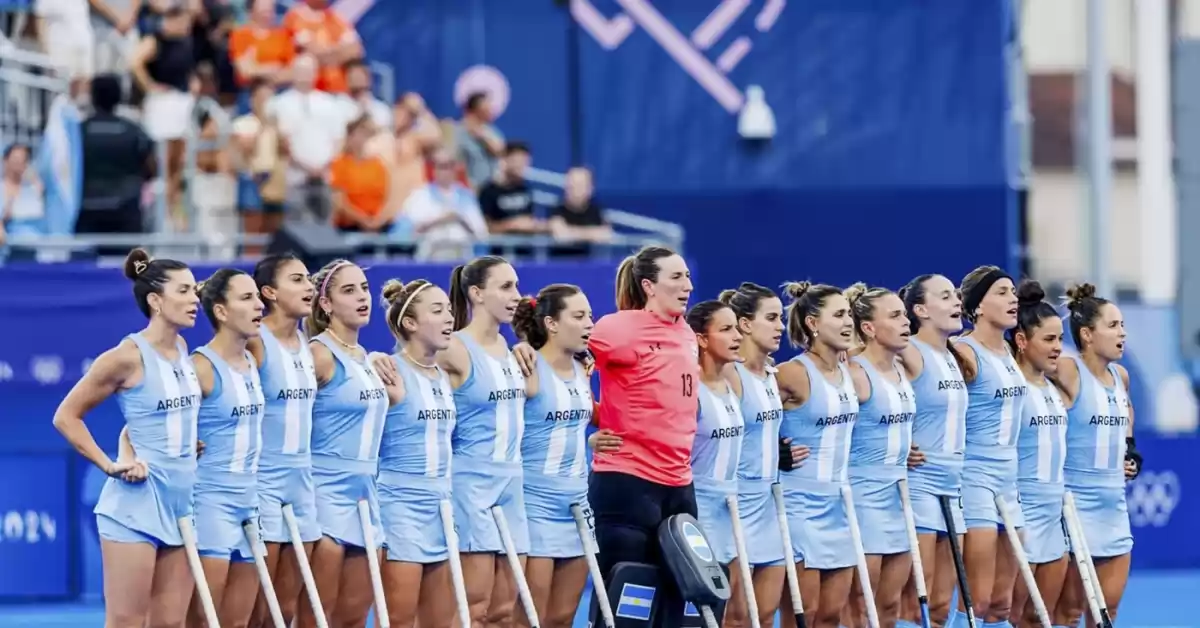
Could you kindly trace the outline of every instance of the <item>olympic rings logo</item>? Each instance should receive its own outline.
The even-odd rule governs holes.
[[[1181,486],[1178,476],[1172,471],[1155,471],[1145,470],[1127,486],[1127,500],[1130,522],[1134,527],[1164,527],[1169,523],[1171,515],[1181,502]]]

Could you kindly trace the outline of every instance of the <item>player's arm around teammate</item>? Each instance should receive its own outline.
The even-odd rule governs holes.
[[[737,327],[737,316],[727,304],[714,300],[695,304],[687,314],[687,322],[696,335],[699,351],[699,408],[696,433],[691,458],[699,523],[703,529],[717,561],[728,567],[732,595],[731,600],[740,600],[743,607],[740,617],[729,618],[727,605],[724,625],[734,628],[743,628],[748,624],[740,561],[734,536],[733,515],[727,500],[731,497],[736,499],[738,492],[737,471],[741,454],[745,422],[742,415],[740,399],[743,393],[741,381],[727,378],[726,367],[741,359],[739,352],[742,336]],[[772,451],[779,451],[772,440]]]
[[[778,477],[781,456],[785,457],[789,469],[800,465],[809,453],[808,448],[784,443],[780,446],[779,432],[782,415],[782,403],[773,364],[769,364],[771,355],[779,349],[784,330],[783,307],[779,297],[771,289],[745,281],[736,288],[722,292],[718,298],[734,311],[742,341],[739,348],[740,359],[724,369],[725,375],[738,393],[745,426],[737,475],[739,512],[745,533],[760,624],[772,625],[783,593],[785,577],[783,545],[771,487]],[[725,622],[732,626],[745,626],[749,620],[744,596],[735,594],[726,607]],[[739,571],[731,571],[731,579],[740,577]]]
[[[780,365],[777,376],[783,407],[780,435],[795,445],[810,447],[811,454],[803,466],[780,472],[797,569],[801,571],[801,587],[806,613],[818,628],[836,628],[850,595],[856,552],[848,532],[848,521],[840,490],[846,481],[847,448],[858,410],[858,396],[848,369],[838,357],[853,347],[853,326],[849,303],[838,287],[803,282],[786,284],[783,291],[792,301],[787,307],[787,333],[792,344],[805,350],[801,355]],[[790,628],[795,623],[790,596],[785,594],[781,603],[781,625]]]
[[[302,587],[298,556],[293,549],[290,533],[283,514],[284,505],[291,506],[307,561],[321,533],[317,520],[311,461],[312,410],[317,389],[312,356],[307,339],[298,326],[311,311],[315,290],[305,263],[291,254],[266,256],[256,264],[253,275],[266,311],[260,335],[249,340],[247,348],[257,361],[265,402],[258,473],[259,517],[265,548],[265,560],[284,622],[290,624],[295,617]],[[259,594],[251,624],[252,628],[272,628],[266,596]]]
[[[1067,447],[1064,474],[1066,488],[1074,496],[1081,525],[1100,580],[1099,585],[1114,623],[1128,578],[1133,540],[1131,533],[1124,484],[1140,471],[1141,457],[1136,451],[1133,436],[1133,408],[1130,402],[1128,370],[1116,362],[1124,355],[1127,334],[1120,309],[1116,304],[1096,295],[1094,285],[1082,284],[1067,290],[1068,324],[1079,355],[1060,358],[1057,379],[1068,396]],[[1055,625],[1074,625],[1083,614],[1086,604],[1077,568],[1072,561],[1054,620]]]
[[[955,582],[955,571],[945,520],[940,507],[940,496],[949,496],[954,526],[960,538],[965,529],[961,505],[961,483],[965,434],[965,418],[968,396],[964,374],[969,366],[950,342],[950,338],[962,331],[962,302],[956,286],[943,275],[925,274],[914,278],[900,292],[910,323],[910,344],[899,356],[916,395],[916,414],[913,421],[913,443],[925,456],[925,463],[908,470],[908,484],[927,590],[931,625],[940,628],[947,623]],[[903,621],[916,625],[920,618],[915,585],[910,578],[902,604]]]
[[[504,546],[491,508],[500,506],[522,561],[529,545],[522,487],[521,448],[526,380],[499,327],[511,323],[520,300],[517,273],[511,264],[497,256],[483,256],[453,269],[449,291],[456,330],[448,347],[438,355],[438,364],[448,375],[454,391],[457,419],[453,435],[452,497],[471,621],[476,628],[489,623],[507,624],[514,621],[517,594],[514,576],[503,553]]]
[[[332,625],[363,625],[373,598],[366,551],[375,551],[381,558],[378,498],[375,483],[379,450],[387,408],[405,395],[402,383],[384,384],[368,362],[366,351],[358,343],[359,331],[369,323],[372,299],[366,277],[360,266],[340,259],[321,268],[312,279],[318,290],[305,326],[309,337],[318,389],[313,409],[311,448],[317,517],[322,536],[312,553],[312,568],[320,599]],[[316,626],[310,603],[300,603],[299,625],[303,628]],[[365,534],[358,507],[359,501],[367,502],[370,520]]]
[[[404,283],[390,279],[381,291],[387,325],[398,343],[395,355],[387,356],[403,385],[405,396],[389,409],[380,450],[378,489],[386,548],[383,574],[390,624],[394,628],[449,628],[454,622],[456,604],[449,561],[450,553],[441,504],[450,500],[451,438],[456,418],[452,387],[445,371],[437,366],[438,355],[450,345],[454,320],[450,299],[443,289],[425,279]]]
[[[1017,325],[1010,334],[1009,341],[1016,355],[1017,362],[1030,387],[1029,393],[1023,400],[1020,417],[1022,423],[1018,440],[1018,488],[1023,519],[1022,541],[1038,590],[1048,613],[1052,618],[1062,589],[1068,564],[1063,529],[1064,462],[1067,422],[1066,409],[1061,392],[1052,381],[1058,369],[1064,332],[1062,322],[1054,308],[1044,301],[1045,294],[1038,282],[1024,279],[1016,288],[1019,304]],[[1024,579],[1017,579],[1010,622],[1022,628],[1040,628],[1041,622]]]
[[[126,260],[125,274],[133,283],[135,301],[148,320],[147,327],[99,356],[58,407],[52,423],[75,449],[109,476],[95,508],[104,568],[105,625],[111,628],[141,628],[145,625],[179,625],[185,620],[193,583],[176,520],[191,515],[191,497],[195,474],[195,436],[192,427],[200,395],[180,331],[194,326],[199,304],[193,274],[184,263],[168,259],[152,260],[142,249],[134,249]],[[83,418],[109,397],[118,397],[130,439],[140,461],[113,462],[95,442]]]
[[[911,431],[916,409],[915,395],[898,356],[909,346],[910,326],[903,301],[890,290],[857,284],[846,290],[857,334],[864,349],[849,361],[849,369],[859,401],[859,419],[851,436],[848,473],[863,539],[870,585],[881,625],[890,626],[898,619],[903,586],[911,575],[912,563],[899,482],[907,477],[907,466],[919,466],[925,456],[912,447]],[[852,597],[852,607],[862,608],[864,612],[852,613],[847,624],[853,628],[866,624],[861,583]]]
[[[594,325],[591,307],[586,295],[575,285],[552,284],[541,289],[536,296],[522,299],[514,316],[513,327],[518,336],[539,352],[534,372],[527,380],[527,397],[524,409],[525,432],[521,443],[524,472],[524,495],[530,542],[525,574],[541,624],[547,628],[569,628],[573,622],[588,576],[584,548],[570,507],[578,504],[587,519],[592,515],[587,499],[587,451],[584,438],[592,417],[593,405],[588,374],[576,356],[585,351]],[[529,620],[522,611],[516,616],[520,625],[529,626]]]
[[[243,626],[249,623],[258,593],[259,583],[253,560],[253,551],[242,527],[247,520],[258,526],[257,464],[259,457],[264,399],[255,358],[247,350],[248,341],[259,334],[264,307],[252,276],[235,269],[221,269],[199,286],[202,307],[214,330],[214,337],[191,355],[202,393],[197,425],[197,437],[207,443],[206,455],[199,459],[193,497],[196,537],[204,573],[221,625]],[[189,623],[204,625],[204,606],[196,593],[189,611]]]
[[[1016,440],[1020,429],[1019,409],[1028,388],[1005,339],[1005,333],[1017,325],[1018,302],[1013,281],[1003,270],[993,266],[983,266],[974,270],[962,280],[963,314],[973,325],[972,331],[957,340],[955,346],[965,361],[974,366],[974,375],[967,378],[969,398],[966,419],[963,496],[966,531],[963,553],[975,614],[987,624],[1005,625],[1010,615],[1013,591],[1018,571],[1015,556],[1006,537],[1001,539],[1002,519],[995,500],[998,495],[1004,497],[1017,527],[1021,527],[1019,498],[1016,487]],[[961,610],[956,619],[966,622],[965,612]]]

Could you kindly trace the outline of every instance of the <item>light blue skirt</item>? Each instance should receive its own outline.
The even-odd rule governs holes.
[[[527,470],[524,476],[523,491],[529,538],[528,555],[532,557],[563,559],[582,557],[584,553],[583,544],[570,508],[574,504],[580,504],[587,519],[592,516],[587,497],[587,478],[570,478],[535,474]]]
[[[455,521],[459,536],[460,551],[472,553],[488,552],[504,554],[504,545],[491,509],[495,506],[500,506],[518,554],[527,554],[530,547],[529,532],[522,483],[522,473],[519,465],[496,465],[479,461],[460,461],[456,458],[452,475],[452,497]]]
[[[440,504],[450,499],[450,478],[435,478],[383,472],[379,476],[377,486],[380,503],[380,509],[388,560],[421,564],[433,564],[447,560],[450,554]]]
[[[1063,498],[1064,488],[1062,484],[1051,484],[1034,481],[1020,481],[1018,485],[1021,510],[1023,517],[1022,542],[1030,564],[1041,564],[1053,562],[1063,557],[1067,550],[1063,514]]]
[[[1091,554],[1094,558],[1107,558],[1121,556],[1130,552],[1134,544],[1131,532],[1126,493],[1123,487],[1089,487],[1068,485],[1066,489],[1072,492],[1085,538]]]
[[[318,522],[312,471],[310,467],[288,468],[259,468],[258,474],[259,508],[264,541],[272,543],[290,543],[291,538],[282,514],[283,505],[292,505],[302,541],[307,543],[319,540],[322,531]]]
[[[892,479],[858,478],[852,477],[850,481],[856,513],[861,533],[864,553],[871,555],[887,555],[903,553],[910,550],[898,480]]]

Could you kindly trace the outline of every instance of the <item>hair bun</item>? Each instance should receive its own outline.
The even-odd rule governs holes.
[[[123,271],[125,276],[132,281],[136,281],[141,274],[147,269],[152,259],[148,252],[141,248],[135,248],[128,253],[123,266]]]
[[[1096,297],[1096,289],[1094,285],[1089,283],[1082,283],[1071,287],[1066,290],[1066,304],[1068,309],[1075,310],[1084,300],[1091,299]]]
[[[856,282],[843,291],[843,294],[852,306],[869,290],[868,286],[863,282]]]
[[[798,282],[790,282],[784,283],[781,287],[782,292],[792,300],[798,300],[804,296],[813,285],[810,281],[802,281]]]
[[[406,286],[398,279],[389,279],[384,284],[381,290],[381,303],[382,307],[387,308],[395,304],[403,294]]]
[[[717,300],[725,304],[729,304],[737,293],[739,291],[735,289],[727,289],[720,292],[717,298]]]
[[[1020,282],[1016,289],[1019,307],[1024,307],[1039,303],[1045,300],[1046,295],[1044,290],[1038,281],[1031,279],[1025,279]]]

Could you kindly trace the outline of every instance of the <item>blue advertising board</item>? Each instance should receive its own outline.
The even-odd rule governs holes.
[[[66,597],[73,594],[72,567],[72,536],[71,503],[69,471],[72,454],[53,453],[48,454],[0,455],[0,478],[4,479],[0,493],[0,566],[0,601],[39,599]]]
[[[1132,569],[1195,569],[1200,567],[1200,543],[1195,542],[1195,534],[1200,527],[1200,468],[1195,463],[1196,452],[1200,451],[1200,437],[1192,436],[1175,438],[1158,436],[1138,436],[1138,447],[1145,459],[1144,469],[1137,479],[1127,485],[1127,500],[1134,541],[1132,556]]]

